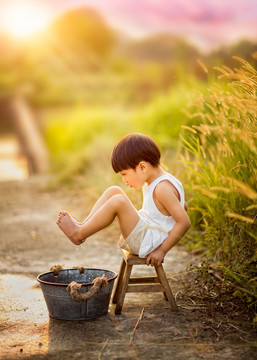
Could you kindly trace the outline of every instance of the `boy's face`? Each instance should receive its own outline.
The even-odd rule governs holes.
[[[145,181],[145,177],[140,166],[137,166],[136,169],[132,169],[132,168],[124,170],[123,169],[120,173],[122,177],[122,179],[126,184],[128,186],[137,189],[141,188],[144,185]]]

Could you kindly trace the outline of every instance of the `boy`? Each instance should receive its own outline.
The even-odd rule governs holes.
[[[61,211],[57,220],[57,224],[73,244],[79,245],[90,236],[111,224],[117,218],[121,230],[120,247],[147,259],[147,265],[156,266],[161,264],[166,254],[183,236],[189,228],[191,224],[185,209],[183,186],[175,177],[163,170],[160,165],[161,153],[156,143],[148,136],[138,133],[134,133],[126,136],[120,140],[113,150],[111,160],[114,171],[121,174],[123,180],[127,185],[136,189],[143,187],[143,206],[141,210],[137,211],[121,188],[116,186],[108,188],[99,199],[86,219],[81,223],[76,222],[66,211]]]

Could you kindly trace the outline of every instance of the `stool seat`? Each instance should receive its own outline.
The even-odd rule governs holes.
[[[134,277],[130,278],[131,273],[134,265],[146,265],[146,258],[140,258],[121,248],[122,257],[123,256],[117,281],[112,302],[116,305],[115,310],[115,314],[120,314],[122,310],[123,305],[126,293],[129,292],[163,292],[166,300],[169,301],[172,310],[177,310],[177,306],[164,271],[162,264],[159,266],[154,266],[157,276],[143,277]]]

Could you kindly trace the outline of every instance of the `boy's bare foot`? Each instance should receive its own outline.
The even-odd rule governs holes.
[[[62,210],[59,212],[59,216],[62,214],[68,214],[71,218],[75,224],[80,225],[82,224],[79,222],[70,215],[69,212],[65,211],[67,210]]]
[[[63,210],[59,212],[59,217],[61,214],[68,213],[69,215],[75,223],[79,226],[83,225],[86,221],[87,223],[88,218],[87,217],[84,221],[80,222],[79,222],[70,215],[69,212],[65,211],[67,210]]]
[[[71,241],[73,243],[76,245],[80,245],[85,239],[82,239],[80,233],[80,228],[79,224],[77,224],[67,211],[61,211],[56,222],[57,224],[64,233]]]

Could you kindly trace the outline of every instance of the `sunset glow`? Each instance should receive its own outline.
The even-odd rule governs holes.
[[[49,20],[47,9],[37,2],[28,1],[24,0],[25,1],[16,1],[7,3],[2,12],[2,27],[7,34],[13,37],[18,38],[26,38],[31,37],[36,34],[42,30],[47,26]]]
[[[0,33],[3,31],[15,38],[20,39],[32,37],[49,25],[49,21],[74,8],[91,7],[97,11],[115,28],[134,37],[142,37],[157,33],[167,32],[184,38],[204,50],[210,50],[226,44],[234,43],[243,39],[256,40],[257,34],[256,22],[257,18],[257,0],[193,0],[148,0],[110,0],[106,1],[96,0],[0,0]]]

